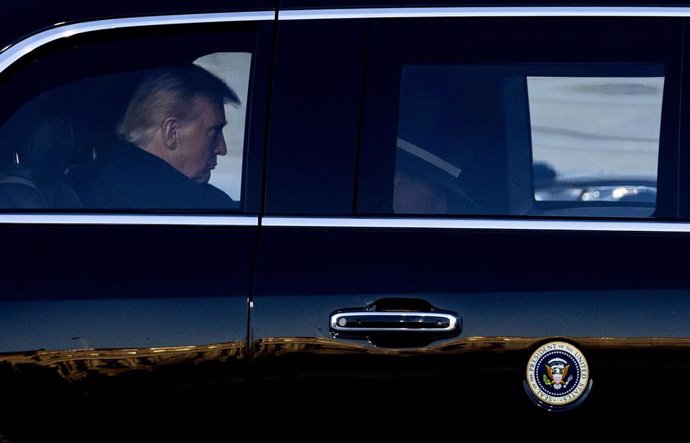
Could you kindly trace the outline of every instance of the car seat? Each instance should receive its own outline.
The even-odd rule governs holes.
[[[65,179],[75,147],[74,129],[71,119],[48,98],[40,97],[19,110],[0,129],[0,209],[75,209],[83,207],[80,199]]]

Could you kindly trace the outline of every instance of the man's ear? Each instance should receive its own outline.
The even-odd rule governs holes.
[[[162,128],[162,133],[163,141],[165,145],[168,149],[172,150],[176,149],[179,135],[179,120],[174,117],[168,117],[164,122]]]

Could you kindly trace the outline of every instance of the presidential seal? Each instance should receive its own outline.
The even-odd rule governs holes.
[[[558,409],[568,409],[578,404],[583,400],[589,390],[591,383],[588,364],[582,352],[570,343],[559,341],[553,341],[542,345],[534,351],[528,362],[525,383],[527,391],[540,406],[553,410]]]

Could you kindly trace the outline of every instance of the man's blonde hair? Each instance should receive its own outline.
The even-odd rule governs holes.
[[[191,104],[194,99],[199,97],[221,105],[228,103],[238,106],[241,102],[235,92],[219,78],[202,68],[195,65],[163,68],[151,72],[142,79],[132,97],[124,116],[117,129],[117,134],[124,140],[140,146],[148,144],[157,130],[168,117],[175,117],[181,119],[193,118],[190,114],[193,108]]]

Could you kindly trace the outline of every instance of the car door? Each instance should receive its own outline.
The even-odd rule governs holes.
[[[282,10],[279,23],[275,93],[267,158],[267,185],[252,313],[253,352],[263,386],[311,399],[313,405],[329,402],[320,419],[337,421],[346,404],[356,404],[357,415],[375,420],[385,408],[403,420],[449,420],[480,416],[500,405],[502,419],[534,417],[545,411],[574,409],[594,420],[613,404],[631,413],[649,413],[651,398],[659,395],[655,382],[656,363],[682,366],[689,282],[683,266],[673,258],[688,243],[687,226],[677,223],[677,173],[682,21],[668,17],[645,18],[645,10],[606,12],[582,9],[465,8],[326,11]],[[301,76],[281,62],[288,52],[309,67]],[[317,407],[293,412],[316,414]],[[566,348],[569,355],[550,354]]]
[[[114,437],[128,431],[117,423],[144,423],[153,408],[171,420],[193,420],[194,412],[211,413],[210,394],[246,377],[248,309],[260,203],[263,143],[274,12],[265,1],[250,10],[198,14],[119,17],[58,25],[14,43],[0,53],[0,148],[2,152],[0,237],[3,247],[0,283],[0,344],[3,398],[2,433],[31,441],[52,435],[51,427],[26,426],[26,417],[59,424],[78,415],[83,422],[111,428]],[[227,156],[219,156],[209,183],[235,200],[236,208],[184,207],[95,208],[84,202],[78,184],[98,167],[140,77],[150,69],[193,63],[226,82],[236,93],[241,104],[225,107]],[[141,435],[167,436],[165,429],[144,427]],[[242,413],[242,402],[230,403],[226,412]],[[201,439],[203,427],[193,432]]]

